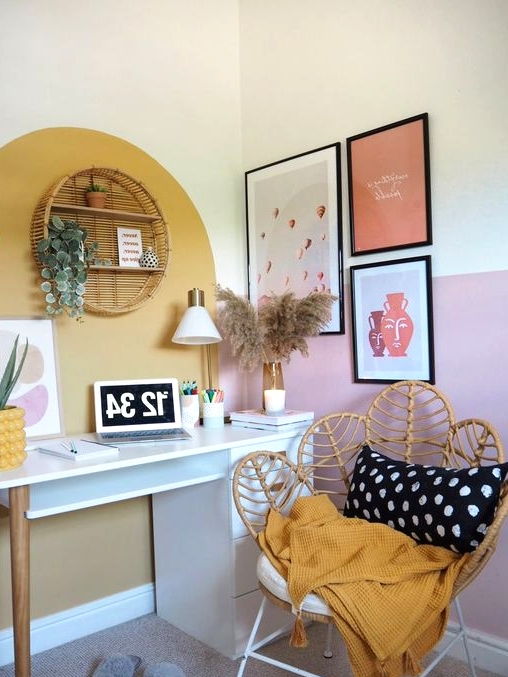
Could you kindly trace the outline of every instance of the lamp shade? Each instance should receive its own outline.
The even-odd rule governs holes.
[[[193,345],[203,345],[216,343],[221,341],[222,339],[210,315],[204,306],[204,295],[202,291],[196,288],[188,292],[189,298],[189,306],[182,318],[172,339],[173,342],[182,344]]]
[[[176,343],[192,345],[202,345],[220,342],[222,339],[214,323],[207,310],[203,307],[194,306],[187,309],[183,316],[173,337],[172,341]]]

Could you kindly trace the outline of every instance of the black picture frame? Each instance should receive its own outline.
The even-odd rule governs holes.
[[[250,170],[245,173],[249,298],[254,305],[272,293],[278,295],[290,290],[299,298],[315,291],[329,292],[339,298],[333,305],[330,322],[322,334],[344,334],[343,262],[340,143],[335,143]]]
[[[430,173],[429,128],[428,113],[424,113],[350,137],[346,141],[347,155],[351,256],[428,245],[432,243],[431,192]]]
[[[388,383],[403,380],[418,380],[435,383],[431,257],[428,255],[355,266],[350,267],[354,368],[354,382],[359,383]]]

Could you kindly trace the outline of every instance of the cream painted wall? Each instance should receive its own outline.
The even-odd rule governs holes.
[[[56,126],[72,126],[94,129],[118,136],[138,146],[163,165],[185,189],[198,211],[214,244],[214,263],[228,284],[243,286],[246,278],[245,236],[241,225],[243,212],[241,155],[238,45],[238,0],[148,0],[140,4],[121,0],[101,0],[99,11],[91,11],[90,4],[70,3],[66,0],[30,0],[20,3],[15,0],[1,0],[0,5],[0,99],[1,109],[0,146],[17,137],[37,129]],[[231,266],[231,250],[236,252],[235,265]]]
[[[508,3],[504,0],[375,0],[315,0],[311,3],[285,0],[269,3],[240,0],[240,21],[242,125],[245,170],[337,141],[343,142],[343,167],[345,250],[349,254],[345,141],[346,137],[424,112],[429,112],[433,222],[434,226],[433,271],[435,276],[507,269],[508,241],[506,235],[508,154],[499,150],[508,147],[508,98],[505,94],[508,71]],[[369,257],[361,257],[361,263],[369,262]]]

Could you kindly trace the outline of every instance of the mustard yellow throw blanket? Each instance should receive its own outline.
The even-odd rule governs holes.
[[[373,524],[361,519],[342,517],[326,494],[297,498],[288,518],[273,511],[269,512],[266,529],[259,536],[259,544],[272,563],[286,580],[294,607],[299,610],[305,596],[312,590],[324,599],[333,613],[334,622],[344,638],[355,677],[399,677],[405,674],[417,675],[421,670],[420,660],[441,638],[446,625],[453,584],[468,555],[458,555],[442,547],[418,544],[408,536],[382,524]],[[299,632],[305,632],[297,617]]]

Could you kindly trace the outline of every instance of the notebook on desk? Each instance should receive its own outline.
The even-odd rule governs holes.
[[[94,404],[97,439],[101,442],[119,444],[128,444],[157,441],[189,439],[193,436],[182,427],[178,380],[174,378],[153,378],[147,379],[105,381],[94,382]]]

